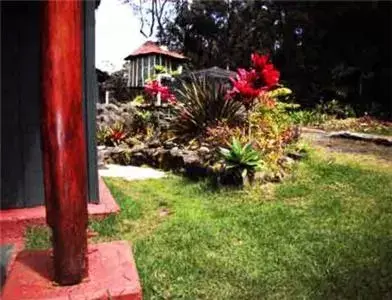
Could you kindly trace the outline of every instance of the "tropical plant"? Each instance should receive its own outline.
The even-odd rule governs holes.
[[[251,109],[256,102],[256,100],[263,96],[266,92],[276,88],[278,84],[280,76],[280,72],[275,67],[269,60],[269,55],[260,55],[256,53],[251,54],[252,67],[248,70],[242,69],[238,69],[236,77],[231,79],[234,88],[228,92],[227,96],[230,98],[235,98],[243,103],[247,110]],[[268,104],[272,105],[273,101]]]
[[[205,131],[204,138],[204,142],[214,147],[221,147],[225,146],[231,142],[232,138],[237,138],[241,142],[247,142],[247,136],[242,135],[242,128],[238,126],[230,126],[224,122],[217,122],[217,123],[207,127]]]
[[[238,139],[234,138],[233,139],[229,149],[224,148],[220,148],[220,153],[224,159],[225,163],[225,167],[228,171],[232,171],[236,175],[240,175],[244,179],[247,177],[253,179],[254,175],[256,171],[261,169],[263,165],[263,162],[258,152],[253,149],[251,143],[248,143],[243,146]]]
[[[330,101],[320,101],[320,103],[316,105],[315,110],[317,112],[322,113],[320,114],[325,114],[336,117],[337,118],[342,118],[355,117],[355,112],[351,106],[347,104],[343,104],[338,101],[334,99]]]
[[[324,114],[318,111],[310,110],[297,110],[289,112],[289,116],[291,120],[294,124],[303,126],[314,125],[319,125],[325,123],[330,117],[326,114]]]
[[[127,134],[122,123],[115,123],[113,126],[108,128],[108,136],[107,138],[111,146],[117,146],[124,142],[126,140],[127,136]]]
[[[125,129],[124,128],[124,124],[118,122],[111,126],[103,125],[98,126],[97,131],[97,141],[98,145],[113,146],[117,146],[124,142],[127,138],[128,136]]]
[[[139,95],[135,97],[131,102],[132,105],[136,107],[143,105],[145,103],[145,99],[144,99],[143,95]]]
[[[109,129],[108,127],[104,125],[99,125],[101,126],[98,126],[96,131],[97,143],[99,145],[107,145],[109,137]]]
[[[179,87],[176,91],[177,104],[174,111],[175,117],[173,126],[173,130],[178,133],[185,134],[191,133],[194,135],[203,131],[210,125],[220,121],[224,121],[230,125],[239,124],[243,122],[245,117],[243,105],[236,101],[226,99],[227,89],[223,84],[215,82],[207,81],[205,77],[197,79],[193,77],[190,83],[185,82],[181,82]]]
[[[152,125],[152,113],[149,111],[145,111],[139,110],[135,113],[133,121],[132,128],[135,133],[145,132],[148,127]]]

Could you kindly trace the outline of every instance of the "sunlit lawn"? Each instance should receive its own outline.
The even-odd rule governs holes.
[[[392,298],[392,169],[369,157],[346,155],[327,155],[315,155],[300,164],[293,177],[281,184],[241,192],[212,190],[207,183],[194,183],[177,177],[139,182],[129,182],[111,179],[106,181],[122,209],[120,215],[90,224],[100,235],[99,240],[127,239],[132,243],[145,299],[386,299]],[[35,248],[46,245],[47,239],[41,230],[30,230],[28,237],[28,247]]]

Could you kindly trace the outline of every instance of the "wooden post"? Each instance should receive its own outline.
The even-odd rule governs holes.
[[[70,285],[79,283],[87,275],[87,261],[86,257],[87,239],[86,233],[88,220],[87,209],[87,179],[86,146],[84,128],[82,102],[82,4],[80,0],[67,1],[61,0],[46,0],[41,3],[43,7],[42,22],[42,74],[41,78],[42,86],[42,143],[44,167],[45,200],[47,221],[52,230],[53,236],[52,240],[53,246],[55,280],[61,285]]]

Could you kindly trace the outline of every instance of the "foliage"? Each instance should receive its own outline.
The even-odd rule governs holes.
[[[344,105],[335,99],[332,100],[327,102],[325,102],[321,101],[320,103],[316,105],[315,110],[317,112],[321,114],[325,114],[337,118],[342,118],[355,117],[355,113],[352,107],[348,104]]]
[[[124,128],[124,124],[120,123],[116,123],[112,126],[106,126],[102,125],[98,127],[97,132],[97,141],[98,145],[115,146],[117,146],[125,142],[128,136],[127,132]]]
[[[174,112],[175,118],[173,125],[173,130],[179,134],[191,134],[194,136],[204,131],[210,125],[220,121],[224,121],[231,125],[241,123],[244,119],[244,113],[243,106],[239,103],[235,101],[231,101],[226,99],[227,88],[222,84],[209,81],[205,78],[198,79],[194,78],[190,83],[182,82],[179,88],[176,92],[178,104]]]
[[[299,136],[299,131],[297,127],[293,126],[292,120],[286,112],[294,106],[286,103],[278,102],[273,106],[269,107],[260,102],[256,104],[249,116],[249,122],[251,130],[251,134],[250,139],[253,143],[254,147],[263,154],[265,161],[271,169],[278,168],[278,162],[284,152],[285,147],[298,140]]]
[[[108,135],[109,137],[108,127],[103,125],[99,125],[101,126],[97,126],[96,132],[97,144],[100,145],[107,145],[108,143]]]
[[[265,55],[260,55],[256,53],[251,54],[252,66],[251,70],[238,69],[236,79],[231,78],[233,86],[232,90],[228,91],[228,96],[230,99],[235,98],[239,101],[241,101],[248,111],[254,104],[257,97],[262,97],[265,92],[274,88],[278,85],[280,74],[279,70],[276,70],[273,64],[269,62],[269,56]],[[271,100],[268,105],[275,105]]]
[[[289,112],[290,117],[294,124],[305,126],[322,126],[322,124],[335,120],[337,118],[344,118],[351,117],[355,116],[355,113],[350,105],[344,105],[336,100],[334,100],[327,102],[319,102],[314,109],[302,110],[293,110]]]
[[[181,73],[177,70],[173,71],[168,70],[165,66],[159,65],[155,65],[154,67],[157,74],[167,74],[173,76],[179,75]],[[156,79],[154,78],[153,78],[151,79]],[[155,77],[157,76],[156,74]]]
[[[352,2],[341,5],[337,2],[326,5],[321,1],[234,1],[183,0],[173,3],[170,18],[164,18],[164,24],[157,33],[159,41],[173,49],[182,51],[186,56],[190,57],[195,68],[203,68],[215,65],[224,68],[236,69],[249,66],[248,58],[255,50],[272,54],[274,61],[281,71],[282,79],[291,86],[303,106],[313,108],[321,100],[328,102],[334,99],[341,100],[352,105],[358,115],[366,113],[392,117],[392,108],[390,100],[391,91],[390,84],[391,80],[390,63],[391,44],[389,40],[390,33],[387,29],[391,15],[391,3],[379,1]]]
[[[320,125],[327,121],[330,117],[317,111],[311,110],[297,110],[295,111],[288,112],[291,119],[294,124],[303,126],[316,125]]]
[[[234,171],[234,173],[240,174],[242,178],[253,175],[256,171],[261,169],[263,163],[260,157],[258,152],[253,149],[251,144],[249,142],[243,146],[241,144],[237,139],[233,138],[232,142],[229,149],[224,148],[220,148],[220,152],[225,162],[225,168],[230,171]]]
[[[135,97],[131,102],[131,104],[137,107],[143,105],[145,103],[145,99],[144,99],[143,95],[139,95]]]
[[[127,79],[128,71],[126,65],[124,65],[122,69],[112,73],[109,78],[103,84],[104,88],[111,91],[111,95],[116,101],[121,102],[129,101],[131,95],[127,85],[128,77]]]
[[[242,128],[238,126],[231,126],[226,123],[221,121],[214,124],[208,126],[204,134],[205,142],[214,147],[223,147],[230,143],[233,137],[237,139],[242,143],[247,142],[246,137],[244,140],[243,132]]]

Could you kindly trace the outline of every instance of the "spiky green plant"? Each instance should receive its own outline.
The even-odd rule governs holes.
[[[226,95],[227,89],[224,84],[216,82],[207,81],[205,77],[197,79],[193,77],[190,83],[182,82],[176,92],[177,104],[175,112],[176,117],[174,118],[173,128],[175,132],[183,134],[196,134],[202,132],[210,125],[223,120],[229,124],[237,124],[243,122],[245,117],[244,108],[241,103],[231,100],[226,99]]]
[[[243,146],[241,145],[240,141],[235,138],[233,138],[232,142],[229,149],[224,148],[220,148],[220,153],[225,161],[225,166],[227,170],[231,170],[235,173],[239,173],[243,179],[248,176],[253,177],[254,173],[262,168],[263,162],[258,152],[253,149],[251,144],[249,142]]]

